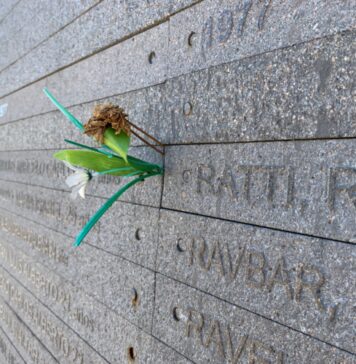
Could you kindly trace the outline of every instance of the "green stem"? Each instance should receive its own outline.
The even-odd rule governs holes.
[[[97,212],[92,216],[84,227],[78,235],[73,245],[76,247],[79,246],[85,237],[97,222],[105,213],[120,196],[131,187],[140,182],[146,180],[144,179],[153,175],[149,175],[143,176],[143,175],[131,181],[125,185],[121,188],[103,204]]]

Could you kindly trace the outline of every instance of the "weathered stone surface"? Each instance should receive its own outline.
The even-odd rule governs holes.
[[[329,35],[352,28],[356,25],[356,9],[352,1],[337,0],[332,2],[325,0],[299,1],[300,0],[273,1],[269,0],[261,1],[248,0],[244,1],[228,0],[220,1],[208,0],[194,6],[187,10],[176,15],[170,19],[170,59],[175,61],[169,63],[169,77],[171,77],[194,70],[270,51],[278,48],[285,47],[312,39]]]
[[[19,1],[17,0],[5,0],[1,2],[0,7],[0,21],[2,22],[6,18],[16,5]]]
[[[162,101],[151,103],[151,120],[159,120],[159,125],[164,125],[161,139],[168,143],[231,142],[237,141],[316,138],[323,137],[356,136],[356,108],[353,98],[353,81],[356,75],[353,58],[356,48],[354,40],[356,32],[352,32],[321,39],[269,53],[186,75],[169,80],[162,88]],[[141,119],[134,112],[135,119]],[[152,98],[149,94],[147,100]]]
[[[111,253],[148,268],[153,269],[155,265],[155,259],[158,236],[158,209],[122,203],[118,203],[113,209],[109,210],[103,218],[97,223],[97,227],[92,230],[85,239],[90,245]],[[70,261],[77,256],[72,254],[71,247],[74,238],[81,228],[79,224],[80,218],[71,215],[69,221],[76,220],[78,225],[67,223],[68,229],[59,226],[53,228],[67,233],[58,232],[50,228],[51,224],[44,218],[37,217],[32,223],[33,215],[23,210],[22,214],[25,218],[5,210],[0,210],[0,227],[14,238],[23,241],[25,248],[28,253],[32,252],[52,268],[58,266],[58,269],[67,270],[68,266],[77,265],[76,261]]]
[[[92,56],[50,76],[28,86],[11,95],[0,100],[0,104],[8,104],[6,115],[0,119],[4,122],[18,119],[28,115],[34,115],[55,109],[53,105],[42,92],[43,87],[47,87],[64,105],[73,105],[145,87],[162,82],[166,79],[168,35],[168,23],[166,22]],[[11,80],[6,79],[5,75],[2,75],[0,88],[5,91],[5,87]],[[155,57],[150,61],[151,52],[155,52]]]
[[[10,273],[24,284],[46,306],[51,307],[52,311],[82,337],[111,363],[125,363],[129,353],[129,348],[132,347],[136,358],[140,363],[187,363],[188,361],[168,348],[164,347],[160,342],[116,314],[111,310],[59,276],[45,268],[40,264],[22,252],[17,241],[10,245],[1,240],[1,251],[6,252],[5,256],[12,259],[3,259],[2,263]],[[132,292],[129,292],[128,301],[132,300]],[[138,310],[141,303],[139,298],[136,308]],[[127,292],[119,292],[124,296]]]
[[[166,148],[165,175],[163,205],[165,207],[243,222],[345,241],[356,242],[355,228],[356,210],[355,192],[356,172],[355,160],[356,146],[355,140],[330,141],[258,143],[219,145],[181,146]]]
[[[2,268],[0,268],[0,295],[16,312],[20,319],[25,322],[42,343],[47,346],[54,357],[60,362],[69,362],[94,364],[109,363],[66,325],[46,307],[40,303],[34,295],[26,290],[23,286]]]
[[[352,61],[355,50],[353,39],[355,34],[351,32],[284,49],[171,79],[165,83],[103,100],[121,105],[128,113],[131,120],[165,143],[229,142],[240,141],[286,139],[299,138],[354,137],[356,133],[356,113],[352,92],[352,83],[355,76]],[[5,125],[0,128],[1,150],[42,149],[65,148],[64,137],[77,139],[78,133],[58,111],[48,113]],[[71,112],[84,122],[90,117],[95,101],[69,108]],[[42,95],[32,103],[48,104]],[[134,139],[132,143],[139,144],[138,140]]]
[[[342,244],[322,239],[317,239],[229,222],[194,216],[182,213],[162,211],[160,218],[160,242],[157,257],[157,270],[163,274],[188,284],[239,306],[349,351],[354,352],[353,312],[356,300],[356,248],[348,244]]]
[[[163,20],[172,13],[196,2],[197,0],[142,1],[138,0],[130,1],[111,0],[102,2],[80,17],[56,34],[45,41],[10,67],[1,73],[0,97],[39,79],[98,51],[130,36]],[[144,76],[139,75],[140,67],[146,68],[145,62],[140,62],[137,71],[128,70],[138,58],[146,62],[150,52],[154,51],[156,55],[153,64],[161,63],[165,59],[167,31],[158,33],[156,42],[152,39],[147,39],[142,43],[132,43],[131,39],[125,44],[130,44],[131,49],[123,48],[114,54],[109,51],[103,51],[102,53],[112,54],[112,60],[105,58],[98,64],[93,64],[90,60],[91,78],[96,74],[107,82],[113,78],[117,81],[116,85],[120,86],[123,76],[135,76],[130,81],[135,85],[136,81],[146,79],[150,76],[147,72]],[[103,65],[110,63],[110,72],[103,72]],[[138,53],[135,57],[133,53],[141,48],[145,49],[145,53]],[[79,78],[81,90],[85,88],[83,81]],[[120,65],[116,66],[117,61],[121,59]],[[93,88],[102,87],[99,83]],[[156,68],[152,65],[150,72]],[[120,69],[126,69],[121,74]],[[85,65],[85,61],[80,63]]]
[[[1,325],[10,339],[16,346],[17,349],[20,353],[27,363],[52,364],[57,363],[56,359],[48,352],[46,348],[23,322],[18,316],[11,306],[4,301],[0,295],[0,313]]]
[[[158,275],[154,333],[157,337],[185,355],[196,363],[250,363],[254,362],[287,363],[355,363],[355,356],[316,340],[240,308],[228,304],[168,278]]]
[[[56,264],[52,263],[54,259],[49,260],[37,249],[32,248],[28,241],[30,237],[40,236],[39,229],[29,232],[30,223],[25,223],[20,233],[19,219],[15,220],[12,224],[1,215],[2,225],[7,226],[0,233],[4,245],[7,240],[11,244],[16,244],[35,258],[41,260],[50,269],[55,271],[81,289],[109,308],[136,325],[150,332],[153,307],[154,283],[154,273],[146,269],[118,256],[113,255],[87,244],[83,245],[78,249],[69,248],[71,242],[67,237],[49,230],[42,229],[42,234],[47,234],[47,240],[57,247],[58,255]],[[24,274],[28,273],[26,266],[26,260],[17,259],[11,250],[4,248],[0,250],[2,259],[18,269],[25,269]],[[138,295],[137,302],[133,302],[133,291]],[[155,256],[155,250],[151,252],[147,251],[147,255],[152,254],[152,261]],[[26,230],[29,234],[24,238],[19,235],[26,234]],[[65,251],[60,256],[61,249]],[[14,231],[16,225],[18,230]]]
[[[0,62],[0,71],[15,61],[29,52],[35,47],[53,34],[72,21],[82,13],[99,2],[99,0],[69,1],[52,1],[48,3],[34,0],[28,0],[26,1],[20,1],[19,3],[4,21],[0,23],[0,35],[4,37],[0,49],[5,51],[1,53]],[[37,59],[37,63],[41,61]]]
[[[75,173],[62,162],[57,160],[53,157],[55,150],[47,151],[8,152],[0,153],[0,179],[10,181],[25,182],[29,184],[68,191],[69,193],[70,189],[65,183],[66,177]],[[161,196],[162,184],[162,176],[155,176],[135,186],[122,196],[119,200],[132,202],[152,206],[159,206]],[[122,186],[127,183],[130,179],[107,175],[103,175],[98,177],[94,177],[88,185],[87,194],[91,196],[97,196],[103,198],[109,198]],[[162,166],[162,156],[147,146],[146,148],[131,148],[129,154],[158,165]],[[72,204],[74,200],[67,200]],[[72,147],[68,143],[67,146]]]
[[[13,344],[9,339],[7,335],[1,327],[0,329],[0,356],[1,360],[5,363],[20,364],[25,364],[24,360],[16,348]]]

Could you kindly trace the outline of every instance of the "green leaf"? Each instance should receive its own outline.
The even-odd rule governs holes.
[[[59,110],[80,130],[84,130],[84,128],[81,122],[77,119],[62,105],[56,99],[47,89],[48,88],[44,88],[43,90],[46,95]]]
[[[60,160],[65,161],[75,166],[81,167],[98,172],[103,172],[111,170],[117,170],[106,174],[118,176],[124,176],[141,170],[132,166],[128,166],[124,160],[119,158],[111,158],[101,153],[96,152],[87,150],[63,150],[54,154],[55,158]],[[117,169],[121,168],[123,169],[118,171]]]
[[[104,144],[110,148],[112,150],[117,153],[127,162],[127,155],[130,143],[130,136],[129,136],[123,131],[122,130],[119,134],[115,134],[115,132],[113,128],[109,128],[105,131],[104,136]]]

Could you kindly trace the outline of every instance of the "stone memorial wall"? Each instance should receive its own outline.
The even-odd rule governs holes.
[[[356,66],[356,0],[47,0],[2,0],[0,4],[0,363],[149,364],[202,363],[295,364],[356,364],[356,115],[355,92]],[[126,192],[101,219],[78,249],[72,246],[75,236],[100,206],[124,183],[122,178],[105,175],[89,184],[86,199],[71,200],[65,179],[71,172],[63,163],[53,158],[53,152],[68,148],[64,138],[78,140],[78,133],[42,92],[45,86],[81,121],[88,121],[95,104],[109,102],[122,106],[131,120],[165,144],[163,157],[136,138],[129,153],[165,167],[164,175],[152,178]]]

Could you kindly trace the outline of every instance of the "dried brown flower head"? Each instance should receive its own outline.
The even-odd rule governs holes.
[[[85,134],[92,135],[98,142],[103,143],[104,139],[104,133],[107,128],[111,127],[115,130],[115,134],[118,134],[122,131],[129,135],[131,134],[131,127],[126,114],[125,114],[123,109],[110,103],[100,104],[94,108],[93,115],[84,126]]]

